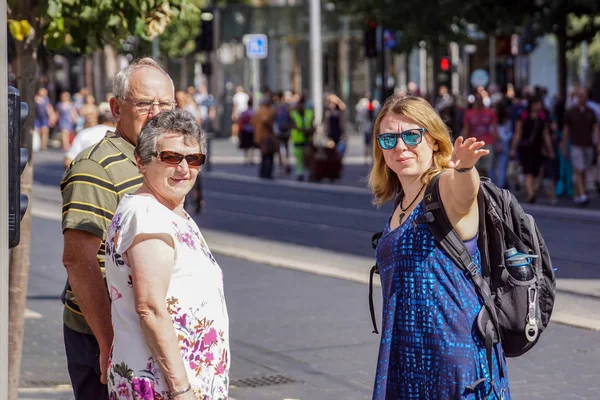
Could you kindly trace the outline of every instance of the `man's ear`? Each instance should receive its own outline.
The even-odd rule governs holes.
[[[146,171],[146,167],[142,162],[142,161],[137,152],[134,152],[134,154],[138,168],[138,169],[142,174]]]
[[[114,119],[117,124],[120,120],[121,108],[122,105],[116,97],[112,97],[109,101],[110,109]]]

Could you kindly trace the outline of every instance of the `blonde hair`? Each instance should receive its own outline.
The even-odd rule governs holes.
[[[434,151],[432,164],[428,170],[423,173],[421,180],[423,184],[428,184],[433,177],[447,168],[453,152],[453,147],[448,127],[432,107],[425,99],[412,95],[403,96],[392,95],[385,103],[375,122],[373,132],[373,165],[368,177],[368,185],[374,196],[373,203],[379,206],[392,199],[402,190],[401,184],[397,176],[387,165],[384,158],[383,151],[378,144],[376,136],[379,132],[382,119],[389,114],[401,115],[409,119],[418,125],[427,129],[428,134],[434,139],[434,143],[438,145],[438,150]]]

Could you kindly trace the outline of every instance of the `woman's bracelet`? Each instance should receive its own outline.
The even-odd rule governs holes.
[[[454,170],[460,173],[463,173],[471,171],[473,168],[473,166],[472,166],[468,168],[457,168]]]
[[[170,398],[173,399],[178,396],[179,396],[188,392],[192,389],[191,384],[188,384],[188,387],[182,390],[176,391],[171,391],[170,394]]]

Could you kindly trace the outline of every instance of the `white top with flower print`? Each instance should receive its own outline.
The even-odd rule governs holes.
[[[126,195],[120,203],[107,233],[106,242],[106,277],[112,304],[112,320],[114,331],[114,339],[110,354],[108,370],[108,386],[110,399],[169,399],[169,394],[162,373],[155,364],[152,354],[145,340],[135,308],[131,269],[122,256],[131,245],[139,233],[167,233],[172,237],[175,245],[174,267],[165,301],[165,305],[171,315],[189,380],[197,396],[202,399],[226,399],[228,394],[230,358],[229,349],[228,315],[223,290],[223,274],[194,221],[186,213],[186,218],[180,216],[151,197],[143,195]]]

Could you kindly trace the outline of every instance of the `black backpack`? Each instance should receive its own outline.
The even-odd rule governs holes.
[[[491,375],[493,345],[501,341],[506,357],[518,357],[533,347],[548,324],[551,316],[555,297],[555,278],[549,253],[532,216],[524,212],[517,200],[508,190],[499,188],[486,178],[482,178],[478,196],[479,216],[478,246],[481,256],[482,274],[478,272],[465,245],[451,225],[440,200],[438,174],[426,189],[423,201],[424,212],[415,223],[428,225],[439,246],[462,271],[472,280],[483,303],[477,318],[477,329],[486,346],[488,364]],[[539,256],[532,259],[534,277],[527,281],[516,280],[508,273],[505,260],[505,251],[513,247],[519,252]],[[379,271],[375,264],[370,273],[369,302],[374,333],[378,333],[375,319],[372,295],[372,276]],[[375,249],[382,233],[373,234],[372,244]],[[497,357],[498,361],[502,363],[502,357]]]

